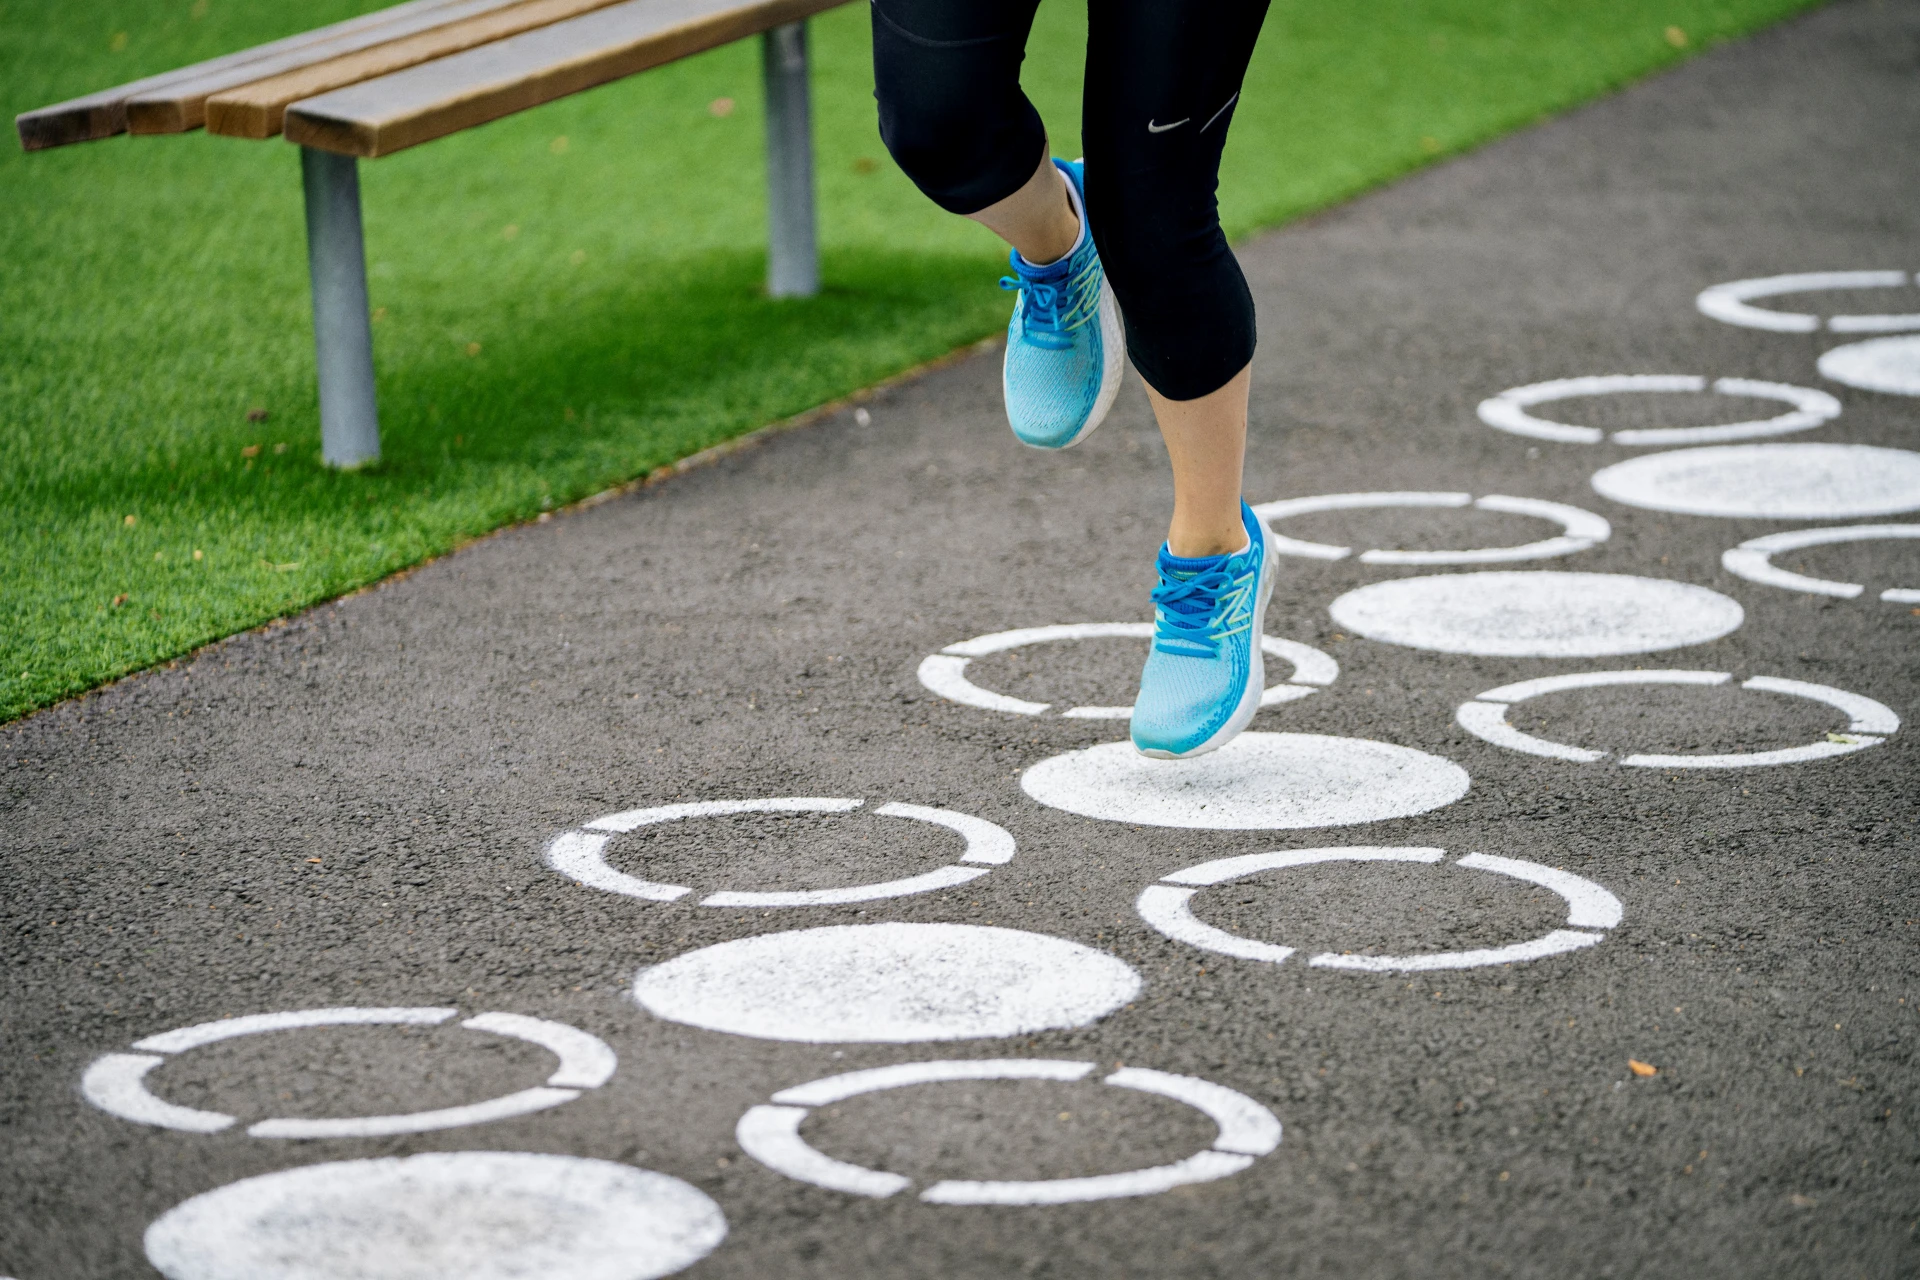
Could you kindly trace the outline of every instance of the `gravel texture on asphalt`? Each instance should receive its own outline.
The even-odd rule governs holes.
[[[1670,515],[1601,498],[1591,474],[1661,447],[1537,440],[1483,426],[1475,406],[1509,387],[1594,374],[1700,374],[1827,390],[1844,412],[1776,443],[1914,447],[1920,400],[1823,381],[1818,356],[1859,334],[1765,332],[1708,319],[1693,302],[1711,284],[1801,271],[1920,269],[1920,7],[1849,0],[1241,248],[1261,314],[1247,491],[1253,501],[1349,492],[1434,491],[1550,500],[1605,517],[1609,539],[1551,560],[1429,567],[1285,557],[1266,628],[1337,660],[1337,680],[1260,712],[1253,731],[1368,739],[1439,757],[1471,776],[1465,795],[1408,816],[1313,828],[1206,829],[1087,817],[1031,800],[1020,779],[1036,763],[1124,737],[1124,722],[1058,713],[1130,702],[1141,639],[1056,640],[971,657],[966,680],[1051,710],[1019,715],[943,699],[916,676],[924,659],[971,637],[1048,624],[1143,621],[1171,485],[1138,378],[1085,446],[1055,457],[1020,449],[1002,420],[997,352],[980,352],[667,482],[490,538],[397,580],[0,729],[0,917],[5,918],[0,1271],[19,1280],[151,1276],[142,1233],[177,1204],[244,1178],[331,1161],[456,1151],[555,1153],[633,1166],[692,1183],[725,1213],[727,1239],[685,1274],[704,1277],[1883,1276],[1920,1270],[1914,1047],[1920,1038],[1917,614],[1881,590],[1920,587],[1920,540],[1838,543],[1779,553],[1776,567],[1868,587],[1852,600],[1750,581],[1721,567],[1739,542],[1821,522]],[[1717,639],[1622,657],[1473,656],[1346,634],[1328,610],[1346,592],[1399,577],[1498,571],[1624,575],[1704,586],[1738,603],[1744,621]],[[897,923],[990,926],[1079,943],[1080,950],[932,929],[826,955],[819,980],[883,1003],[894,964],[919,1002],[873,1015],[961,1028],[962,1039],[815,1043],[732,1034],[650,1016],[632,997],[637,974],[700,948],[786,931]],[[1232,1175],[1135,1198],[1017,1207],[923,1202],[937,1181],[1069,1179],[1162,1166],[1209,1149],[1215,1123],[1176,1097],[1101,1082],[1120,1065],[1204,1079],[1273,1112],[1285,1139]],[[1083,1079],[963,1079],[861,1093],[811,1108],[799,1134],[832,1160],[911,1178],[913,1191],[867,1199],[788,1178],[742,1152],[735,1125],[782,1090],[859,1068],[981,1058],[1097,1063]],[[229,1016],[343,1006],[457,1009],[439,1024],[289,1029],[152,1054],[151,1096],[238,1120],[215,1134],[132,1123],[83,1099],[88,1065],[159,1033]],[[419,1133],[292,1140],[249,1135],[266,1117],[393,1117],[545,1088],[553,1053],[461,1022],[496,1011],[575,1026],[618,1054],[612,1079],[537,1112]],[[1276,522],[1288,537],[1376,549],[1510,547],[1561,532],[1535,516],[1455,505],[1322,511]],[[1230,856],[1357,847],[1446,850],[1445,861],[1308,861],[1194,889],[1186,910],[1214,931],[1295,949],[1281,962],[1196,948],[1149,926],[1135,902],[1163,876]],[[1561,954],[1458,969],[1369,971],[1308,963],[1497,949],[1577,926],[1554,888],[1455,863],[1472,852],[1565,870],[1618,899],[1622,917]],[[1455,720],[1476,694],[1552,675],[1636,670],[1728,672],[1730,682],[1569,688],[1505,703],[1504,723],[1538,740],[1615,754],[1587,763],[1498,746]],[[1772,418],[1778,400],[1668,391],[1537,404],[1535,416],[1617,430]],[[770,797],[859,798],[857,810],[707,815],[595,832],[585,824],[632,808]],[[923,893],[791,907],[701,905],[710,895],[851,887],[961,869],[985,872]],[[1012,860],[967,862],[956,830],[874,811],[887,802],[970,814],[1012,835]],[[566,832],[616,877],[691,890],[666,902],[581,884],[544,863]],[[1789,312],[1920,312],[1913,285],[1761,299]],[[1872,699],[1910,722],[1891,734],[1824,702],[1741,686],[1755,676],[1806,682]],[[1839,754],[1755,768],[1634,767],[1620,757],[1775,751],[1807,743]],[[972,955],[1028,985],[996,1011],[938,984]],[[396,1217],[344,1211],[338,1228],[299,1230],[380,1257]],[[594,1166],[564,1208],[604,1238],[582,1186],[656,1195]],[[503,1233],[518,1219],[420,1214],[405,1229]],[[729,1010],[765,993],[729,990],[720,952],[696,975]],[[1222,795],[1286,792],[1267,754]],[[805,993],[738,1016],[798,1019],[835,1002]],[[711,1220],[699,1220],[663,1258],[711,1247]],[[787,944],[804,961],[845,930]],[[1019,1034],[963,1038],[975,1016]],[[564,1230],[527,1255],[565,1258]],[[902,959],[921,935],[953,949]]]

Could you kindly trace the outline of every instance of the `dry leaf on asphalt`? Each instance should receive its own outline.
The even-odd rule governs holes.
[[[1657,1074],[1658,1068],[1651,1064],[1635,1059],[1630,1058],[1628,1064],[1634,1075],[1642,1077],[1650,1077]]]

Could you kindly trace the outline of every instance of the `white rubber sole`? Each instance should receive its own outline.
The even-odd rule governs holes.
[[[1261,698],[1265,688],[1264,661],[1259,639],[1264,632],[1264,619],[1274,585],[1273,570],[1275,551],[1271,532],[1262,520],[1260,527],[1263,539],[1263,555],[1260,577],[1257,585],[1248,679],[1239,702],[1226,723],[1202,743],[1184,752],[1136,747],[1142,755],[1155,759],[1170,760],[1190,759],[1216,751],[1246,729],[1259,709]]]

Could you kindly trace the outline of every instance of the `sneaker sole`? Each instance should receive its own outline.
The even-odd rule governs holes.
[[[1264,657],[1258,640],[1264,633],[1264,619],[1273,588],[1274,541],[1271,532],[1262,520],[1263,555],[1260,579],[1256,588],[1257,602],[1254,617],[1254,639],[1251,646],[1248,681],[1234,712],[1223,726],[1202,743],[1183,752],[1173,752],[1162,749],[1135,747],[1143,755],[1153,759],[1172,760],[1190,759],[1216,751],[1245,730],[1257,712],[1264,692]]]
[[[1116,299],[1103,273],[1098,311],[1102,344],[1103,367],[1101,388],[1084,424],[1072,437],[1060,444],[1041,444],[1024,440],[1016,434],[1015,439],[1027,447],[1046,452],[1055,452],[1073,447],[1088,437],[1101,424],[1113,405],[1123,379],[1125,359],[1117,353],[1124,352],[1124,332]]]

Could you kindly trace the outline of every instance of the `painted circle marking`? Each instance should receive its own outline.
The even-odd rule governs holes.
[[[1370,639],[1435,652],[1486,656],[1591,657],[1645,653],[1703,643],[1737,630],[1745,616],[1737,600],[1693,584],[1627,575],[1537,571],[1493,571],[1403,578],[1369,584],[1336,598],[1328,608],[1333,620],[1347,630]]]
[[[1188,760],[1167,761],[1145,758],[1128,742],[1106,743],[1048,758],[1028,768],[1020,779],[1023,790],[1037,802],[1083,816],[1141,825],[1218,830],[1294,829],[1351,825],[1425,813],[1456,801],[1470,788],[1468,773],[1450,761],[1411,748],[1366,739],[1307,734],[1244,732],[1216,752]]]
[[[1171,1164],[1099,1176],[1023,1181],[939,1181],[919,1193],[923,1202],[952,1205],[1050,1205],[1148,1195],[1236,1174],[1279,1146],[1283,1128],[1268,1108],[1239,1092],[1201,1079],[1140,1068],[1122,1068],[1102,1077],[1103,1084],[1172,1098],[1197,1109],[1214,1121],[1219,1132],[1209,1148]],[[884,1199],[912,1185],[909,1178],[836,1160],[813,1148],[798,1133],[813,1108],[885,1089],[962,1080],[1044,1080],[1076,1083],[1092,1074],[1096,1064],[1081,1061],[1018,1059],[920,1062],[854,1072],[810,1082],[773,1095],[772,1104],[752,1107],[739,1121],[735,1135],[742,1149],[757,1161],[789,1178],[853,1195]]]
[[[1035,717],[1050,710],[1051,704],[1031,702],[981,688],[970,681],[965,672],[972,659],[1033,644],[1102,638],[1152,639],[1153,623],[1084,623],[1035,627],[989,634],[951,645],[922,661],[916,674],[924,687],[950,701],[987,710]],[[1262,636],[1262,653],[1288,662],[1294,669],[1286,681],[1265,688],[1259,704],[1264,708],[1303,698],[1334,682],[1340,673],[1336,661],[1320,651],[1295,641]],[[1132,706],[1075,706],[1059,713],[1066,719],[1130,719]]]
[[[1606,439],[1621,445],[1660,445],[1739,440],[1793,433],[1817,427],[1841,414],[1841,404],[1827,392],[1787,384],[1740,378],[1709,379],[1691,375],[1606,375],[1558,379],[1509,389],[1482,401],[1475,412],[1486,425],[1517,435],[1559,442],[1597,444]],[[1772,418],[1703,426],[1617,430],[1610,433],[1596,427],[1563,423],[1542,418],[1529,412],[1535,406],[1568,398],[1627,393],[1705,393],[1775,400],[1792,407]]]
[[[890,922],[826,927],[748,937],[702,948],[640,971],[632,984],[635,1002],[658,1018],[730,1034],[801,1043],[900,1043],[1000,1037],[1088,1025],[1135,998],[1143,982],[1123,960],[1067,939],[1013,929],[963,924]]]
[[[692,802],[623,811],[600,818],[552,839],[544,854],[548,866],[587,887],[651,901],[672,902],[692,892],[690,887],[652,881],[620,872],[606,862],[605,851],[613,836],[648,825],[745,813],[845,813],[859,808],[865,802],[858,798],[780,797],[748,800]],[[1002,828],[983,819],[945,809],[890,802],[872,810],[876,815],[924,822],[949,829],[962,837],[966,845],[957,863],[918,876],[830,889],[800,891],[727,891],[712,893],[700,900],[699,906],[776,908],[847,904],[911,895],[952,887],[986,874],[991,867],[1010,861],[1016,849],[1014,838]]]
[[[1604,468],[1593,475],[1591,485],[1602,496],[1629,506],[1683,514],[1735,518],[1786,519],[1861,519],[1920,510],[1920,452],[1855,444],[1770,444],[1707,447],[1646,455]]]
[[[1737,768],[1794,764],[1848,754],[1878,745],[1901,726],[1896,712],[1878,701],[1828,686],[1771,677],[1753,677],[1739,683],[1743,689],[1803,698],[1831,706],[1850,716],[1846,733],[1829,733],[1824,740],[1795,747],[1758,752],[1688,755],[1637,753],[1619,756],[1615,762],[1624,766],[1670,769]],[[1558,743],[1526,734],[1510,725],[1506,718],[1510,705],[1545,694],[1574,689],[1632,685],[1724,686],[1734,679],[1729,673],[1685,670],[1603,671],[1554,676],[1511,684],[1483,692],[1459,707],[1455,718],[1462,727],[1494,745],[1534,755],[1580,763],[1599,763],[1611,753]]]
[[[1297,515],[1335,510],[1406,507],[1465,508],[1535,517],[1561,525],[1561,535],[1516,546],[1458,550],[1425,550],[1369,549],[1358,554],[1361,563],[1389,565],[1446,565],[1496,563],[1552,558],[1587,549],[1610,538],[1611,525],[1599,515],[1565,504],[1494,494],[1475,499],[1464,492],[1372,492],[1317,495],[1265,503],[1252,508],[1267,523]],[[1333,561],[1353,555],[1351,548],[1287,537],[1274,532],[1271,545],[1282,554]]]
[[[676,1178],[614,1162],[546,1154],[469,1151],[324,1163],[251,1177],[195,1196],[161,1215],[145,1232],[146,1257],[169,1280],[414,1280],[431,1275],[476,1280],[653,1280],[681,1271],[712,1252],[728,1233],[720,1207],[698,1189]]]
[[[1168,875],[1142,892],[1135,905],[1143,920],[1164,935],[1209,952],[1269,963],[1284,962],[1296,949],[1237,935],[1204,923],[1191,911],[1191,899],[1204,888],[1234,882],[1262,872],[1333,862],[1443,863],[1444,851],[1438,848],[1369,846],[1324,848],[1243,855],[1200,863]],[[1392,956],[1365,956],[1328,952],[1310,957],[1310,966],[1364,972],[1407,972],[1472,968],[1530,961],[1592,946],[1604,939],[1602,932],[1619,924],[1624,910],[1617,896],[1590,880],[1534,862],[1473,853],[1448,865],[1507,876],[1546,888],[1567,900],[1567,928],[1503,947]]]
[[[1727,571],[1754,582],[1806,593],[1852,599],[1861,596],[1867,588],[1860,584],[1811,577],[1776,567],[1770,561],[1776,554],[1815,546],[1871,540],[1920,538],[1920,524],[1882,524],[1820,528],[1791,531],[1751,539],[1723,553],[1722,564]],[[1879,600],[1900,603],[1920,603],[1920,588],[1889,588],[1879,593]]]
[[[80,1092],[96,1107],[129,1121],[187,1132],[214,1133],[236,1124],[235,1116],[168,1103],[147,1089],[144,1077],[170,1055],[235,1037],[306,1028],[358,1025],[436,1026],[457,1017],[457,1009],[429,1007],[360,1008],[340,1007],[251,1015],[195,1025],[141,1039],[131,1047],[139,1052],[106,1054],[92,1062],[83,1074]],[[559,1106],[604,1083],[616,1071],[617,1057],[608,1044],[576,1027],[518,1014],[493,1011],[464,1020],[461,1027],[534,1043],[554,1053],[561,1062],[543,1085],[478,1103],[397,1115],[341,1118],[272,1118],[255,1123],[246,1130],[252,1137],[297,1139],[363,1137],[425,1132],[499,1120]]]
[[[1920,396],[1920,335],[1894,338],[1883,338],[1840,346],[1823,353],[1817,363],[1822,376],[1854,388],[1897,395]]]
[[[1737,326],[1779,332],[1815,333],[1822,327],[1819,315],[1787,312],[1750,305],[1754,300],[1801,292],[1844,289],[1897,288],[1906,285],[1910,278],[1905,272],[1889,270],[1799,273],[1735,281],[1710,286],[1696,297],[1696,308],[1704,315]],[[1832,332],[1884,332],[1920,328],[1920,314],[1838,314],[1827,319],[1826,326]]]

